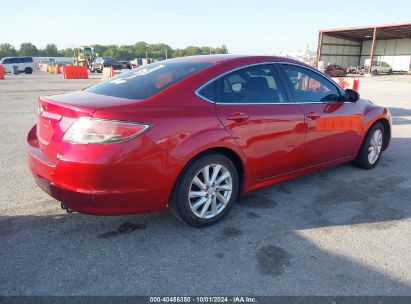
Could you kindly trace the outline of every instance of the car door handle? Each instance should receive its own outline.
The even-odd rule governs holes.
[[[315,112],[310,112],[306,114],[306,117],[312,120],[316,120],[316,119],[320,118],[320,114]]]
[[[227,120],[231,120],[236,122],[239,123],[243,122],[249,119],[249,115],[245,113],[240,112],[236,112],[227,117]]]

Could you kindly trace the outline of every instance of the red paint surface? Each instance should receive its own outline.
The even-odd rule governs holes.
[[[292,103],[278,104],[243,105],[213,104],[193,94],[198,87],[222,73],[238,67],[259,62],[294,61],[276,57],[266,57],[204,56],[190,59],[197,61],[206,60],[215,64],[199,72],[145,100],[133,100],[117,98],[82,92],[77,92],[40,98],[39,104],[43,111],[38,117],[36,124],[28,134],[28,162],[38,184],[53,197],[80,212],[100,215],[123,214],[152,211],[167,207],[176,180],[186,165],[197,155],[209,149],[226,149],[237,155],[243,165],[242,192],[246,192],[326,167],[354,159],[369,127],[378,119],[391,120],[388,111],[363,100],[353,103],[341,102],[296,104]],[[147,123],[152,126],[147,132],[126,142],[110,144],[73,144],[62,140],[65,132],[78,117],[89,117]]]

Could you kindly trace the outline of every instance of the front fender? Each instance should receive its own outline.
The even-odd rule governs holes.
[[[388,147],[391,137],[392,124],[392,120],[391,115],[389,111],[386,107],[377,106],[368,101],[363,101],[363,125],[362,142],[372,125],[377,121],[382,119],[386,121],[388,128],[388,132],[386,139],[386,143],[384,149]]]

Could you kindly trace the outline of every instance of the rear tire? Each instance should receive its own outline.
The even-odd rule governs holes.
[[[24,71],[25,73],[26,74],[32,74],[33,70],[32,68],[28,67],[27,68],[26,67]]]
[[[367,133],[362,144],[359,152],[356,158],[353,163],[356,167],[359,167],[365,169],[372,169],[376,167],[381,157],[383,151],[385,130],[382,124],[379,122],[373,125]]]
[[[239,185],[239,181],[237,169],[231,160],[225,156],[217,153],[210,153],[193,160],[184,170],[177,182],[169,206],[172,212],[177,218],[194,227],[205,227],[217,223],[229,212],[237,197]]]

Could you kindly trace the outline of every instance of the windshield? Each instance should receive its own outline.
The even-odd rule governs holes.
[[[92,55],[92,49],[90,48],[84,48],[84,52],[83,50],[84,55]]]
[[[122,73],[114,77],[86,89],[87,92],[116,97],[131,99],[142,99],[147,98],[155,94],[188,76],[211,65],[210,63],[199,62],[164,61],[142,66],[137,69]]]

